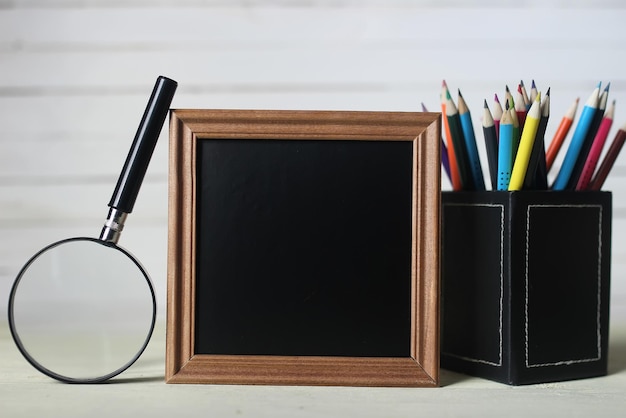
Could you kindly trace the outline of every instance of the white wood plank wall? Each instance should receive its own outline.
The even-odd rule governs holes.
[[[616,120],[608,140],[626,120],[626,5],[622,0],[488,0],[468,2],[461,0],[244,0],[236,1],[214,0],[0,0],[0,320],[5,316],[8,290],[22,263],[43,245],[68,236],[98,236],[112,190],[156,76],[162,73],[180,82],[173,108],[230,108],[419,111],[421,102],[438,112],[440,83],[445,77],[454,94],[459,87],[471,108],[480,149],[484,156],[480,118],[483,99],[503,94],[505,84],[515,88],[522,78],[528,85],[533,78],[543,92],[551,86],[552,116],[547,134],[550,139],[563,113],[577,96],[584,101],[598,82],[611,82],[610,98],[617,100]],[[161,315],[165,310],[167,225],[167,129],[164,130],[136,206],[120,242],[144,263],[156,283]],[[626,306],[626,156],[621,156],[605,188],[614,192],[612,268],[613,306]]]

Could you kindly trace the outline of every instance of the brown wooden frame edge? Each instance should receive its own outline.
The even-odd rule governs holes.
[[[174,383],[388,386],[438,387],[439,377],[440,166],[441,114],[435,113],[390,112],[246,110],[172,110],[170,116],[168,247],[167,287],[166,382]],[[196,141],[209,138],[252,139],[405,140],[414,142],[413,205],[411,356],[406,358],[371,358],[347,357],[203,355],[194,354],[195,201],[195,159]]]

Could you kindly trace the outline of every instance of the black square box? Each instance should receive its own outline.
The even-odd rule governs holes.
[[[607,369],[610,286],[611,222],[612,196],[610,192],[573,192],[537,191],[491,192],[442,192],[442,305],[441,366],[448,369],[513,385],[558,381],[606,375]]]

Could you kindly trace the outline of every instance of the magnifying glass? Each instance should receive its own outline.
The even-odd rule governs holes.
[[[155,325],[156,313],[155,292],[147,272],[131,254],[117,244],[126,219],[133,207],[177,86],[176,81],[160,76],[157,80],[109,204],[109,212],[99,238],[76,237],[56,242],[40,250],[26,263],[17,276],[11,289],[8,306],[8,317],[11,334],[20,352],[36,369],[53,378],[67,383],[93,383],[102,382],[123,372],[137,360],[147,346]]]

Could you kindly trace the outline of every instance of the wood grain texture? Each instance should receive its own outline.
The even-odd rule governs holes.
[[[439,371],[439,226],[440,186],[439,161],[440,113],[384,112],[365,112],[222,110],[173,110],[170,122],[170,142],[168,288],[166,378],[169,383],[220,383],[394,386],[437,386]],[[335,140],[390,140],[413,141],[413,204],[411,320],[411,355],[405,358],[304,357],[296,356],[235,356],[195,355],[194,350],[195,212],[195,153],[197,141],[209,138],[236,139]]]

